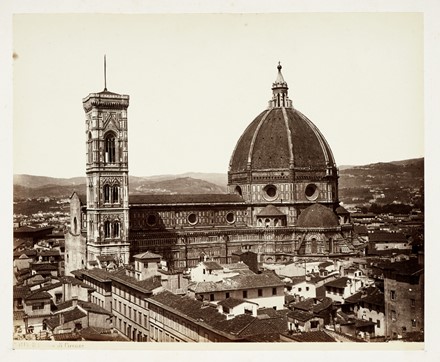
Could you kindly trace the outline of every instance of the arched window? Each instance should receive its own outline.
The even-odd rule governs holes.
[[[113,225],[113,237],[115,238],[119,238],[120,236],[120,225],[119,221],[116,221]]]
[[[92,161],[92,135],[90,131],[88,134],[88,163],[91,163]]]
[[[111,236],[111,223],[108,221],[107,220],[104,224],[104,237],[106,238],[110,238]]]
[[[112,197],[113,203],[119,203],[119,187],[120,186],[117,185],[113,186],[112,193]]]
[[[109,185],[105,184],[103,189],[104,195],[104,202],[106,203],[110,203],[110,189],[111,189]]]
[[[311,243],[311,253],[316,254],[318,251],[318,243],[316,239],[314,238],[312,238]]]
[[[75,216],[73,222],[74,223],[73,228],[74,235],[75,234],[77,234],[77,230],[78,226],[77,218]]]
[[[109,163],[113,163],[116,162],[115,143],[115,138],[113,134],[109,134],[105,139],[105,162]]]
[[[242,196],[242,191],[241,187],[237,185],[234,190],[235,193],[241,196]]]

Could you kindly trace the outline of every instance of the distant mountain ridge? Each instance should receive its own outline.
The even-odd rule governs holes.
[[[369,197],[372,189],[380,190],[385,189],[418,189],[423,188],[424,178],[424,158],[389,162],[382,162],[360,166],[339,166],[339,193],[341,201],[348,204],[355,199],[365,199]],[[141,177],[133,175],[129,177],[130,194],[182,194],[227,193],[227,173],[219,173],[189,172],[184,174],[172,175],[158,175]],[[14,199],[45,197],[69,197],[74,190],[84,195],[86,187],[86,177],[62,178],[56,178],[44,176],[20,175],[14,175]]]

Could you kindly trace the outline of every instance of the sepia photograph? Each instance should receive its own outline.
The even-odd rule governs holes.
[[[11,14],[12,56],[12,137],[11,240],[6,251],[12,270],[10,331],[13,348],[169,349],[186,342],[198,349],[210,342],[232,348],[237,341],[247,348],[339,348],[423,351],[425,347],[425,122],[425,15],[421,11],[219,12],[18,12]]]

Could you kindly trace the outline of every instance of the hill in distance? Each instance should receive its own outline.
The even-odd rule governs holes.
[[[392,198],[400,197],[402,202],[406,202],[407,196],[413,190],[424,188],[424,158],[371,164],[360,166],[339,166],[339,191],[341,202],[350,203],[354,200],[368,200],[371,196],[371,190],[393,194]],[[131,175],[129,179],[130,194],[192,194],[227,193],[227,175],[222,173],[202,173],[190,172],[185,174],[173,175],[160,175],[140,177]],[[63,178],[57,178],[27,175],[14,175],[14,199],[46,197],[67,198],[75,191],[84,195],[86,187],[85,177]]]

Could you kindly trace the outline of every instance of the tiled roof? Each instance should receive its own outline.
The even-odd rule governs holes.
[[[187,288],[197,293],[205,293],[217,291],[240,290],[254,288],[272,287],[283,286],[284,284],[277,275],[270,271],[259,274],[239,275],[224,279],[223,281],[217,282],[205,282],[191,283]]]
[[[288,335],[288,337],[298,342],[317,342],[315,343],[324,342],[336,342],[336,340],[324,331],[322,329],[321,331],[317,331],[305,332],[297,334]]]
[[[321,263],[318,265],[318,268],[325,268],[329,266],[333,266],[334,264],[334,263],[330,261],[326,261]]]
[[[311,311],[309,312],[319,313],[323,310],[327,309],[331,306],[333,302],[331,298],[327,297],[323,297],[325,298],[309,298],[303,301],[291,304],[290,307],[294,308],[296,310]]]
[[[48,285],[43,286],[38,290],[43,291],[48,291],[61,286],[64,284],[60,282],[54,282],[56,283],[52,283]]]
[[[110,272],[104,269],[96,268],[92,269],[83,269],[75,271],[72,272],[72,274],[82,279],[83,275],[88,276],[97,280],[97,281],[104,282],[111,282],[110,276],[111,274]]]
[[[309,320],[316,317],[315,316],[313,313],[297,309],[294,310],[288,313],[288,317],[294,319],[304,322]]]
[[[88,327],[80,330],[79,333],[83,339],[84,338],[87,341],[127,341],[128,339],[118,333],[117,332],[113,333],[107,329],[96,327]]]
[[[326,166],[334,164],[333,156],[321,133],[316,131],[310,120],[298,111],[292,108],[269,108],[258,115],[248,126],[237,143],[230,161],[229,174],[235,174],[245,172],[249,169],[254,172],[264,170],[289,170],[292,166],[300,168],[308,168],[324,170]]]
[[[299,276],[289,277],[290,280],[292,280],[291,286],[296,285],[302,283],[307,280],[305,275],[301,276]]]
[[[358,304],[356,303],[363,302],[368,303],[373,305],[376,306],[384,306],[384,294],[376,287],[368,287],[359,292],[352,295],[352,296],[348,297],[345,299],[345,303]]]
[[[328,282],[324,284],[327,287],[344,288],[348,285],[347,284],[350,279],[347,277],[342,277]]]
[[[134,255],[133,258],[140,259],[153,259],[160,258],[161,260],[162,256],[158,254],[157,254],[147,251],[147,252],[142,253]]]
[[[236,262],[238,263],[220,264],[220,265],[222,268],[231,270],[235,271],[240,270],[249,270],[249,266],[246,264],[242,262]]]
[[[129,201],[130,205],[139,204],[161,204],[159,205],[168,204],[213,204],[236,203],[244,203],[243,198],[236,194],[187,194],[165,195],[129,195]]]
[[[71,276],[63,276],[57,278],[64,284],[71,284],[76,286],[80,286],[83,288],[92,290],[96,289],[76,278]]]
[[[369,241],[374,243],[385,242],[407,242],[407,240],[404,234],[398,233],[378,232],[374,232],[370,234],[369,235]]]
[[[26,296],[26,295],[30,293],[30,288],[27,286],[14,286],[13,289],[13,298],[22,298]]]
[[[176,313],[183,315],[195,322],[208,326],[220,333],[227,333],[230,339],[240,338],[241,339],[248,336],[273,332],[279,332],[280,329],[285,330],[287,327],[287,322],[282,320],[282,318],[270,318],[261,320],[246,314],[238,316],[227,321],[225,316],[217,311],[216,307],[206,306],[201,302],[190,298],[186,296],[179,296],[167,291],[164,291],[148,299],[151,301],[157,303],[162,306],[167,306]]]
[[[366,226],[360,225],[354,225],[354,233],[361,235],[368,235],[368,230]]]
[[[381,269],[385,271],[391,272],[395,274],[408,276],[421,274],[420,273],[424,270],[424,266],[419,264],[416,257],[411,259],[398,262],[384,262],[377,265],[377,268]]]
[[[53,249],[51,250],[45,250],[40,252],[40,255],[43,256],[59,256],[61,255],[59,250]]]
[[[78,305],[82,308],[88,312],[99,314],[113,315],[112,314],[112,313],[107,310],[106,309],[99,306],[97,304],[81,300],[77,300],[77,305]],[[59,311],[63,311],[63,310],[71,308],[73,305],[73,300],[69,300],[59,304],[56,307],[58,312]]]
[[[218,301],[218,305],[230,308],[233,308],[239,305],[247,302],[246,300],[229,297],[219,302]]]
[[[329,208],[321,204],[315,203],[302,211],[297,220],[297,226],[303,228],[315,227],[320,228],[334,228],[339,226],[339,222],[337,217],[335,213]]]
[[[37,250],[33,249],[26,249],[28,250],[18,251],[14,252],[14,257],[18,257],[24,254],[25,255],[31,258],[37,256]]]
[[[287,216],[282,212],[278,209],[278,208],[273,205],[268,205],[262,209],[257,215],[257,216],[264,217],[274,217]]]
[[[38,291],[33,292],[27,296],[26,295],[25,300],[31,300],[50,299],[53,297],[48,292],[44,291],[36,290]]]
[[[287,331],[287,319],[281,316],[278,317],[261,319],[257,318],[239,333],[239,335],[244,337],[247,336],[256,336],[261,335],[259,336],[275,333],[279,334]]]
[[[340,206],[338,206],[335,211],[338,214],[350,214],[344,207]]]
[[[57,266],[50,263],[33,263],[30,268],[36,271],[51,271],[58,270]]]
[[[154,276],[144,280],[138,280],[125,274],[125,270],[121,270],[120,272],[114,273],[110,273],[110,278],[113,280],[122,284],[133,288],[139,290],[144,293],[152,293],[156,289],[162,286],[160,277]]]
[[[104,308],[94,303],[83,301],[79,300],[78,303],[83,309],[90,313],[101,314],[112,316],[112,313]]]
[[[221,270],[223,269],[221,265],[216,262],[212,261],[204,261],[203,264],[206,268],[206,269],[211,270]]]
[[[80,319],[87,316],[87,314],[82,311],[78,308],[73,309],[65,312],[61,312],[62,315],[64,319],[64,323],[66,323]],[[53,329],[61,325],[61,319],[59,314],[56,314],[56,315],[46,321],[47,325],[52,329]]]
[[[21,233],[22,232],[35,232],[46,231],[50,231],[55,228],[53,226],[43,227],[37,227],[25,225],[14,229],[14,233],[17,232]]]
[[[80,341],[82,338],[80,334],[76,332],[70,332],[66,333],[58,333],[53,335],[55,341]]]

